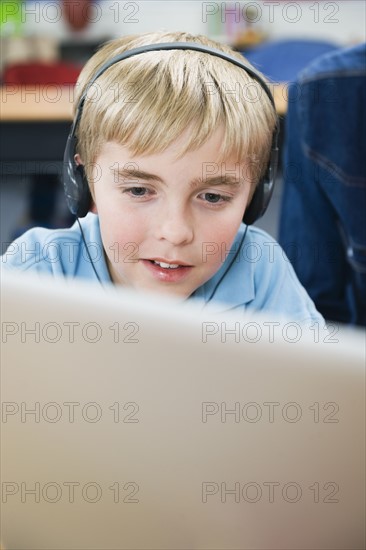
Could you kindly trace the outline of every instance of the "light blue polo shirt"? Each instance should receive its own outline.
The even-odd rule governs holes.
[[[295,322],[303,323],[316,322],[324,323],[322,316],[318,313],[312,301],[298,280],[292,267],[280,245],[265,232],[253,226],[249,226],[243,240],[246,225],[242,224],[230,250],[221,247],[220,253],[224,263],[217,273],[207,282],[196,290],[188,299],[198,301],[211,310],[220,313],[231,311],[238,313],[250,310],[271,313],[277,317],[283,317]],[[2,267],[6,268],[43,273],[70,278],[81,278],[97,280],[78,227],[76,222],[70,229],[51,230],[42,228],[31,229],[9,245],[5,253],[1,256]],[[101,239],[98,216],[90,212],[86,217],[80,220],[90,255],[102,283],[111,283]],[[217,252],[218,243],[204,243],[202,251],[203,257]]]

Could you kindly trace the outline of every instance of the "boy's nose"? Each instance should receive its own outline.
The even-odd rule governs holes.
[[[157,221],[155,234],[158,239],[164,239],[175,245],[175,246],[190,243],[193,239],[194,234],[192,221],[187,213],[177,208],[165,208],[160,214],[159,218]]]

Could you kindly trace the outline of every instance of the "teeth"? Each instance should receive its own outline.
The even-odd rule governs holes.
[[[162,262],[154,261],[155,264],[161,266],[159,267],[166,268],[175,269],[179,267],[179,264],[170,264]]]

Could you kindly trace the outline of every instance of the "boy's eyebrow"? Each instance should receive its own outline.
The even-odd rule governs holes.
[[[241,180],[239,177],[223,173],[225,174],[214,176],[207,176],[203,178],[197,178],[193,180],[189,185],[193,188],[203,184],[212,186],[221,185],[236,186],[240,184]]]
[[[130,169],[124,168],[119,170],[112,169],[119,177],[123,178],[134,179],[138,179],[148,181],[157,181],[161,183],[165,183],[159,176],[137,169],[132,168]]]
[[[211,185],[209,186],[224,185],[233,186],[241,184],[241,179],[237,176],[223,173],[225,174],[212,176],[208,176],[204,178],[196,178],[190,182],[190,187],[194,188],[200,185]],[[137,169],[133,169],[122,168],[124,169],[113,170],[120,178],[124,178],[141,180],[148,181],[156,181],[160,183],[165,184],[165,182],[160,176]]]

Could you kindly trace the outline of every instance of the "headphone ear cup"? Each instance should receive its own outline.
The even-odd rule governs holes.
[[[85,217],[90,210],[92,199],[84,169],[82,165],[77,165],[74,159],[76,152],[76,138],[71,134],[68,139],[67,142],[64,155],[63,172],[63,178],[65,194],[68,207],[71,213],[78,217]]]
[[[243,217],[243,221],[246,225],[250,225],[263,216],[266,211],[273,194],[278,162],[278,149],[275,143],[273,145],[271,151],[269,163],[266,172],[264,176],[257,185],[257,186],[250,203],[246,209]]]
[[[258,183],[250,203],[246,209],[244,214],[243,221],[246,225],[250,225],[254,223],[254,222],[261,217],[261,213],[263,209],[264,195],[264,178]]]
[[[79,194],[79,198],[76,215],[80,218],[85,217],[88,213],[91,207],[92,202],[92,198],[89,187],[84,168],[82,165],[77,165],[75,171],[75,176],[78,181]]]

